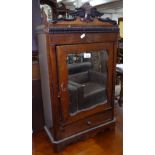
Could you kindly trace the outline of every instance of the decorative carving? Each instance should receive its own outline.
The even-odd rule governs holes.
[[[69,15],[70,15],[74,18],[70,19],[62,18],[56,19],[58,18],[54,19],[53,19],[52,23],[54,23],[62,21],[74,21],[78,19],[76,18],[80,18],[82,22],[83,21],[84,21],[88,23],[89,22],[94,21],[94,19],[98,19],[98,21],[109,23],[113,25],[117,25],[117,22],[113,20],[112,20],[109,18],[101,18],[102,15],[104,15],[104,13],[100,13],[96,8],[91,6],[89,3],[85,3],[85,4],[80,7],[81,8],[76,8],[76,11],[68,11]]]
[[[98,20],[104,22],[108,22],[114,25],[117,25],[117,22],[114,20],[109,19],[111,18],[98,18]]]
[[[101,18],[102,15],[104,15],[104,13],[98,12],[96,8],[91,6],[88,2],[84,4],[79,8],[76,8],[76,11],[71,11],[65,8],[67,7],[62,3],[59,3],[59,6],[57,2],[56,4],[56,0],[40,0],[40,4],[45,4],[49,5],[52,9],[53,13],[53,18],[52,23],[60,22],[65,21],[74,21],[78,18],[77,17],[81,18],[81,21],[90,22],[94,20],[95,19],[97,19],[102,22],[111,23],[113,25],[117,25],[117,22],[113,20],[112,20],[109,18]],[[72,19],[68,19],[64,17],[60,18],[57,17],[60,15],[65,16],[66,14],[67,13],[72,16],[74,17]]]
[[[105,14],[103,13],[101,13],[97,11],[97,9],[92,7],[89,3],[87,3],[83,4],[80,8],[76,8],[76,11],[73,11],[69,13],[71,15],[75,17],[80,16],[78,17],[85,18],[83,19],[90,21],[88,20],[93,20],[93,18],[97,17],[101,17],[101,16]]]

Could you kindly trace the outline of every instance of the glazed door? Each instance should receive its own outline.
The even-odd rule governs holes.
[[[64,123],[70,123],[77,120],[82,119],[89,116],[103,111],[108,108],[112,107],[112,100],[113,94],[112,90],[113,74],[114,59],[113,48],[113,43],[96,43],[92,44],[88,44],[68,45],[56,46],[57,56],[58,77],[59,83],[60,105],[61,105],[62,119]]]

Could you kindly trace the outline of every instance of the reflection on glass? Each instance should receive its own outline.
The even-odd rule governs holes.
[[[108,66],[107,68],[108,62],[108,52],[105,50],[102,51],[94,52],[82,52],[78,54],[68,54],[67,58],[68,70],[69,77],[68,80],[68,90],[70,98],[70,114],[75,114],[80,111],[85,110],[89,108],[92,108],[97,105],[106,103],[107,99],[107,76],[108,70],[107,72]]]

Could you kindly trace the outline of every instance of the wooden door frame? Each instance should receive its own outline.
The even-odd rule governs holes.
[[[109,58],[108,65],[108,86],[110,87],[107,87],[108,91],[108,100],[110,103],[105,104],[96,106],[95,108],[77,113],[76,115],[72,116],[69,115],[69,98],[68,91],[64,92],[61,91],[61,89],[60,87],[59,89],[60,96],[62,96],[60,106],[61,104],[62,120],[63,122],[61,123],[66,124],[71,123],[80,119],[93,115],[93,114],[101,112],[112,107],[111,102],[112,104],[112,94],[113,82],[112,84],[113,78],[113,65],[114,55],[113,42],[109,43],[101,43],[85,44],[67,45],[61,45],[56,47],[58,66],[58,72],[59,86],[61,87],[63,85],[64,88],[67,88],[68,75],[67,72],[66,58],[67,54],[68,54],[72,51],[75,53],[80,53],[83,51],[90,51],[94,52],[99,51],[105,49],[107,50],[109,54]],[[77,47],[78,45],[78,49]]]

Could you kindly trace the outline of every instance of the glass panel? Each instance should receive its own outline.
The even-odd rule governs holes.
[[[100,104],[103,104],[107,102],[107,85],[108,65],[108,52],[105,50],[101,51],[97,51],[83,52],[76,54],[73,51],[72,53],[67,55],[68,74],[68,89],[70,100],[70,114],[73,115],[81,111],[90,109]]]

